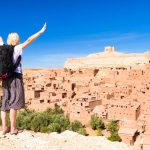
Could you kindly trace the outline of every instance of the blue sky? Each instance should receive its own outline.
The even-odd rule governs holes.
[[[104,47],[110,45],[114,45],[118,51],[128,53],[142,53],[145,51],[150,51],[150,1],[146,0],[86,0],[15,0],[1,0],[0,30],[0,34],[6,43],[7,36],[9,32],[18,32],[21,38],[21,42],[24,42],[28,37],[36,32],[43,26],[44,22],[47,22],[47,28],[46,32],[42,35],[33,43],[29,47],[24,50],[23,57],[23,67],[37,68],[40,67],[63,67],[65,60],[69,57],[80,57],[85,56],[89,54],[98,52],[103,51]]]

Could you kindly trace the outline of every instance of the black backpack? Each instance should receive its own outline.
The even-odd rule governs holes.
[[[15,64],[13,62],[13,56],[14,50],[14,46],[8,45],[4,45],[0,46],[0,77],[1,79],[13,77],[15,74],[15,72],[14,72],[16,68],[17,68],[20,63],[21,59],[21,56],[19,56]]]

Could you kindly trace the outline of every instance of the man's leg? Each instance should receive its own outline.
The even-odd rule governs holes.
[[[16,120],[17,110],[15,109],[10,109],[10,117],[11,127],[11,131],[12,133],[16,131]]]
[[[3,132],[7,131],[8,130],[7,121],[7,112],[3,111],[1,111],[1,116],[2,124],[2,128]]]

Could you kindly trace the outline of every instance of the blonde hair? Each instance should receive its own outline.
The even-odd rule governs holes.
[[[20,38],[18,34],[16,33],[10,33],[8,36],[7,40],[7,44],[10,45],[16,46],[16,45],[20,44]]]
[[[0,42],[4,43],[3,42],[3,40],[1,36],[0,37]]]

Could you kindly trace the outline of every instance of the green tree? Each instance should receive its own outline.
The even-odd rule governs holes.
[[[36,114],[32,120],[31,123],[31,129],[36,132],[41,131],[39,130],[43,127],[47,127],[52,121],[52,120],[49,114],[48,114],[44,112],[45,113],[36,113]]]
[[[69,119],[62,114],[55,114],[53,115],[52,116],[52,122],[55,123],[59,124],[61,127],[61,132],[67,129],[70,123]]]
[[[119,141],[120,143],[121,140],[120,135],[119,137],[118,132],[112,132],[110,136],[109,138],[108,136],[108,140],[113,141]]]
[[[70,130],[71,130],[75,132],[79,131],[80,128],[83,128],[83,126],[81,122],[77,120],[75,120],[70,124],[69,129]]]
[[[110,120],[109,125],[108,123],[107,127],[111,134],[108,138],[108,140],[113,141],[121,141],[121,139],[118,133],[119,127],[118,122],[114,120]]]
[[[51,123],[48,127],[48,132],[56,132],[60,133],[61,131],[61,125],[57,123]]]
[[[86,129],[85,128],[81,128],[76,132],[82,135],[87,135]]]
[[[43,127],[40,128],[40,132],[43,133],[48,133],[49,132],[48,127],[41,126]]]
[[[93,130],[95,130],[99,128],[101,129],[105,129],[105,125],[101,118],[98,117],[97,114],[95,114],[91,116],[90,124]]]
[[[117,121],[113,120],[110,120],[110,121],[107,126],[108,130],[111,132],[115,132],[119,130],[119,127]]]
[[[99,127],[96,131],[96,135],[99,136],[103,136],[102,131],[101,127],[100,129]]]
[[[56,114],[63,114],[65,112],[62,110],[63,109],[58,106],[55,106],[54,110],[53,108],[53,113]]]
[[[20,111],[18,115],[17,116],[17,121],[16,122],[17,128],[21,129],[25,129],[30,130],[31,128],[31,122],[34,117],[36,113],[34,111],[28,110],[23,110],[25,111]]]
[[[53,109],[52,108],[48,108],[43,112],[50,114],[51,116]]]
[[[63,114],[65,112],[62,110],[63,109],[58,106],[54,106],[56,107],[54,109],[50,108],[47,108],[45,112],[51,115],[58,114]]]

